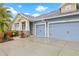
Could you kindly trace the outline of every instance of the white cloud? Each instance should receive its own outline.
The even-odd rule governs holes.
[[[46,11],[44,10],[48,9],[48,7],[42,6],[36,6],[38,7],[34,10],[38,11],[42,12],[40,11]]]
[[[10,9],[15,9],[11,7],[10,7]]]
[[[25,13],[23,14],[30,15],[30,13],[29,13]]]
[[[14,8],[10,7],[11,8],[7,10],[9,10],[13,13],[11,14],[15,14],[13,15],[17,14],[17,12]]]
[[[23,5],[18,5],[19,8],[23,7],[21,6]]]
[[[33,14],[31,15],[35,17],[41,15],[39,14],[35,13],[37,14]]]

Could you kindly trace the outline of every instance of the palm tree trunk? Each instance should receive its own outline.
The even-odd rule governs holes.
[[[4,34],[4,32],[0,32],[0,43],[3,42]]]

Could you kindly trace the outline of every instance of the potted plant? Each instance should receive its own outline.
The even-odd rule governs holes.
[[[4,40],[4,31],[7,30],[5,29],[9,27],[7,22],[9,22],[11,17],[10,10],[8,10],[9,8],[3,5],[5,4],[1,3],[0,4],[0,42],[3,42]]]
[[[13,32],[9,31],[5,33],[7,40],[13,40]]]
[[[7,28],[6,27],[8,28],[8,24],[6,22],[5,20],[4,22],[3,18],[1,21],[0,19],[0,42],[2,42],[6,39],[4,38],[5,32],[5,30],[3,30]]]

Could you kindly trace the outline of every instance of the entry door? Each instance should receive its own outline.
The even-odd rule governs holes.
[[[39,37],[45,37],[45,24],[39,24],[41,25],[36,25],[36,36]]]
[[[79,22],[74,22],[72,23],[58,23],[54,24],[54,23],[49,24],[49,37],[53,37],[61,39],[72,40],[79,40]]]

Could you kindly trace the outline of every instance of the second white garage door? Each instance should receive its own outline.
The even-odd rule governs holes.
[[[49,37],[52,37],[60,39],[73,40],[79,40],[79,22],[74,22],[72,23],[50,23],[49,26]]]

